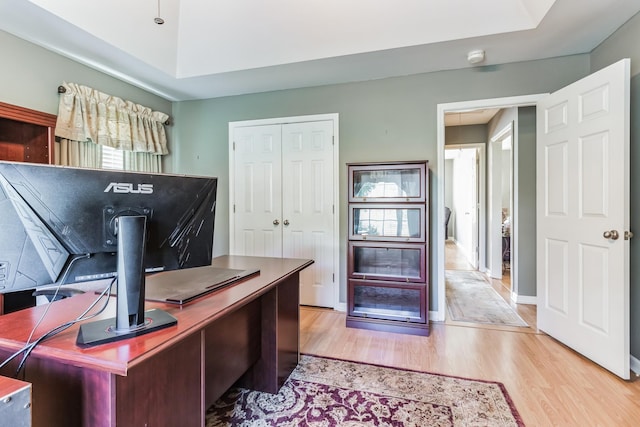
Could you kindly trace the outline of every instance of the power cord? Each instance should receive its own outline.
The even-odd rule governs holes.
[[[69,272],[73,264],[77,261],[81,259],[86,259],[90,258],[91,254],[85,254],[85,255],[74,257],[66,268],[64,273],[62,277],[58,282],[55,292],[49,303],[34,327],[31,332],[27,340],[26,345],[30,343],[33,336],[35,332],[47,314],[51,305],[51,302],[56,301],[56,298],[62,286],[65,282]]]
[[[82,321],[90,319],[97,316],[103,312],[106,308],[108,306],[109,298],[106,298],[102,307],[96,312],[88,316],[87,315],[98,303],[104,296],[109,294],[112,287],[116,280],[114,277],[109,284],[90,305],[90,306],[75,319],[60,325],[52,329],[45,333],[33,342],[28,342],[24,347],[17,351],[6,359],[0,364],[0,369],[1,369],[21,354],[24,354],[15,373],[16,379],[24,367],[27,359],[35,347],[44,340],[57,334]]]

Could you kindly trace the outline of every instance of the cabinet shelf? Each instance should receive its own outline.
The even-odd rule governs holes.
[[[349,164],[349,202],[425,202],[427,191],[424,178],[426,174],[426,162],[407,163],[403,162],[389,162],[391,163],[363,164]]]
[[[350,298],[349,315],[357,317],[371,317],[399,321],[424,323],[426,319],[426,309],[424,305],[426,288],[424,284],[418,285],[394,282],[371,281],[351,279],[349,283],[349,294]]]
[[[405,282],[411,282],[426,283],[425,244],[405,244],[378,242],[367,242],[351,241],[348,246],[348,254],[350,278],[377,280],[393,280]]]
[[[358,203],[349,205],[349,235],[351,240],[368,240],[414,242],[424,242],[426,233],[424,220],[425,214],[425,205],[411,204],[384,204],[378,203],[372,204]]]

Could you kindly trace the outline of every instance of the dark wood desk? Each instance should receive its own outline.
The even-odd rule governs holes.
[[[147,301],[146,308],[162,308],[178,319],[176,326],[135,338],[85,349],[76,346],[77,325],[44,342],[34,350],[27,364],[24,380],[33,383],[33,426],[204,426],[205,410],[236,381],[249,388],[275,393],[297,364],[299,355],[299,271],[312,264],[312,260],[224,256],[214,259],[213,267],[240,269],[260,268],[260,275],[215,292],[182,306],[175,306]],[[0,361],[22,347],[45,307],[40,306],[0,317]],[[96,297],[92,293],[55,302],[38,331],[43,332],[78,316]],[[106,312],[96,319],[115,316],[115,300],[112,300]],[[180,280],[189,280],[189,270],[180,270]],[[7,376],[15,370],[15,366],[0,373]],[[153,286],[153,279],[148,279],[147,286]]]

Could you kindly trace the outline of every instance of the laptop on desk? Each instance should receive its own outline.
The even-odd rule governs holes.
[[[214,291],[260,274],[260,269],[238,270],[205,266],[181,270],[168,271],[146,277],[145,296],[146,300],[177,304],[183,304]]]

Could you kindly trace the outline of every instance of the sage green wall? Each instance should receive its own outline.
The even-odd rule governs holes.
[[[59,96],[56,90],[60,84],[65,81],[89,86],[103,92],[147,106],[155,110],[171,114],[172,102],[95,70],[0,30],[0,51],[2,55],[2,64],[0,68],[0,102],[16,105],[52,114],[57,114]]]
[[[518,296],[537,296],[536,269],[536,162],[531,160],[536,158],[536,107],[518,107],[517,112],[517,152],[513,154],[518,156],[517,188],[515,192],[514,203],[517,203],[517,209],[518,215],[517,220],[518,234],[516,242],[518,258],[517,279],[518,287],[517,292]]]
[[[589,73],[589,55],[576,55],[567,57],[502,65],[493,67],[447,71],[355,83],[289,90],[205,100],[174,103],[173,114],[177,123],[174,134],[176,148],[172,167],[175,172],[215,175],[220,177],[214,250],[217,255],[227,253],[229,246],[228,213],[228,122],[233,121],[327,113],[340,113],[339,143],[340,201],[340,277],[341,301],[345,302],[346,264],[346,162],[426,159],[430,161],[432,207],[429,214],[435,218],[436,194],[436,183],[442,173],[436,163],[436,122],[437,104],[443,103],[550,92],[569,84]],[[437,289],[432,287],[430,309],[437,309]],[[432,220],[430,236],[439,236],[441,229]],[[430,250],[430,264],[436,265],[436,250]],[[436,284],[435,269],[431,268],[431,282]]]
[[[640,42],[640,12],[630,19],[603,42],[591,52],[590,58],[591,66],[590,72],[592,73],[614,63],[623,58],[631,58],[631,75],[634,76],[640,74]]]

